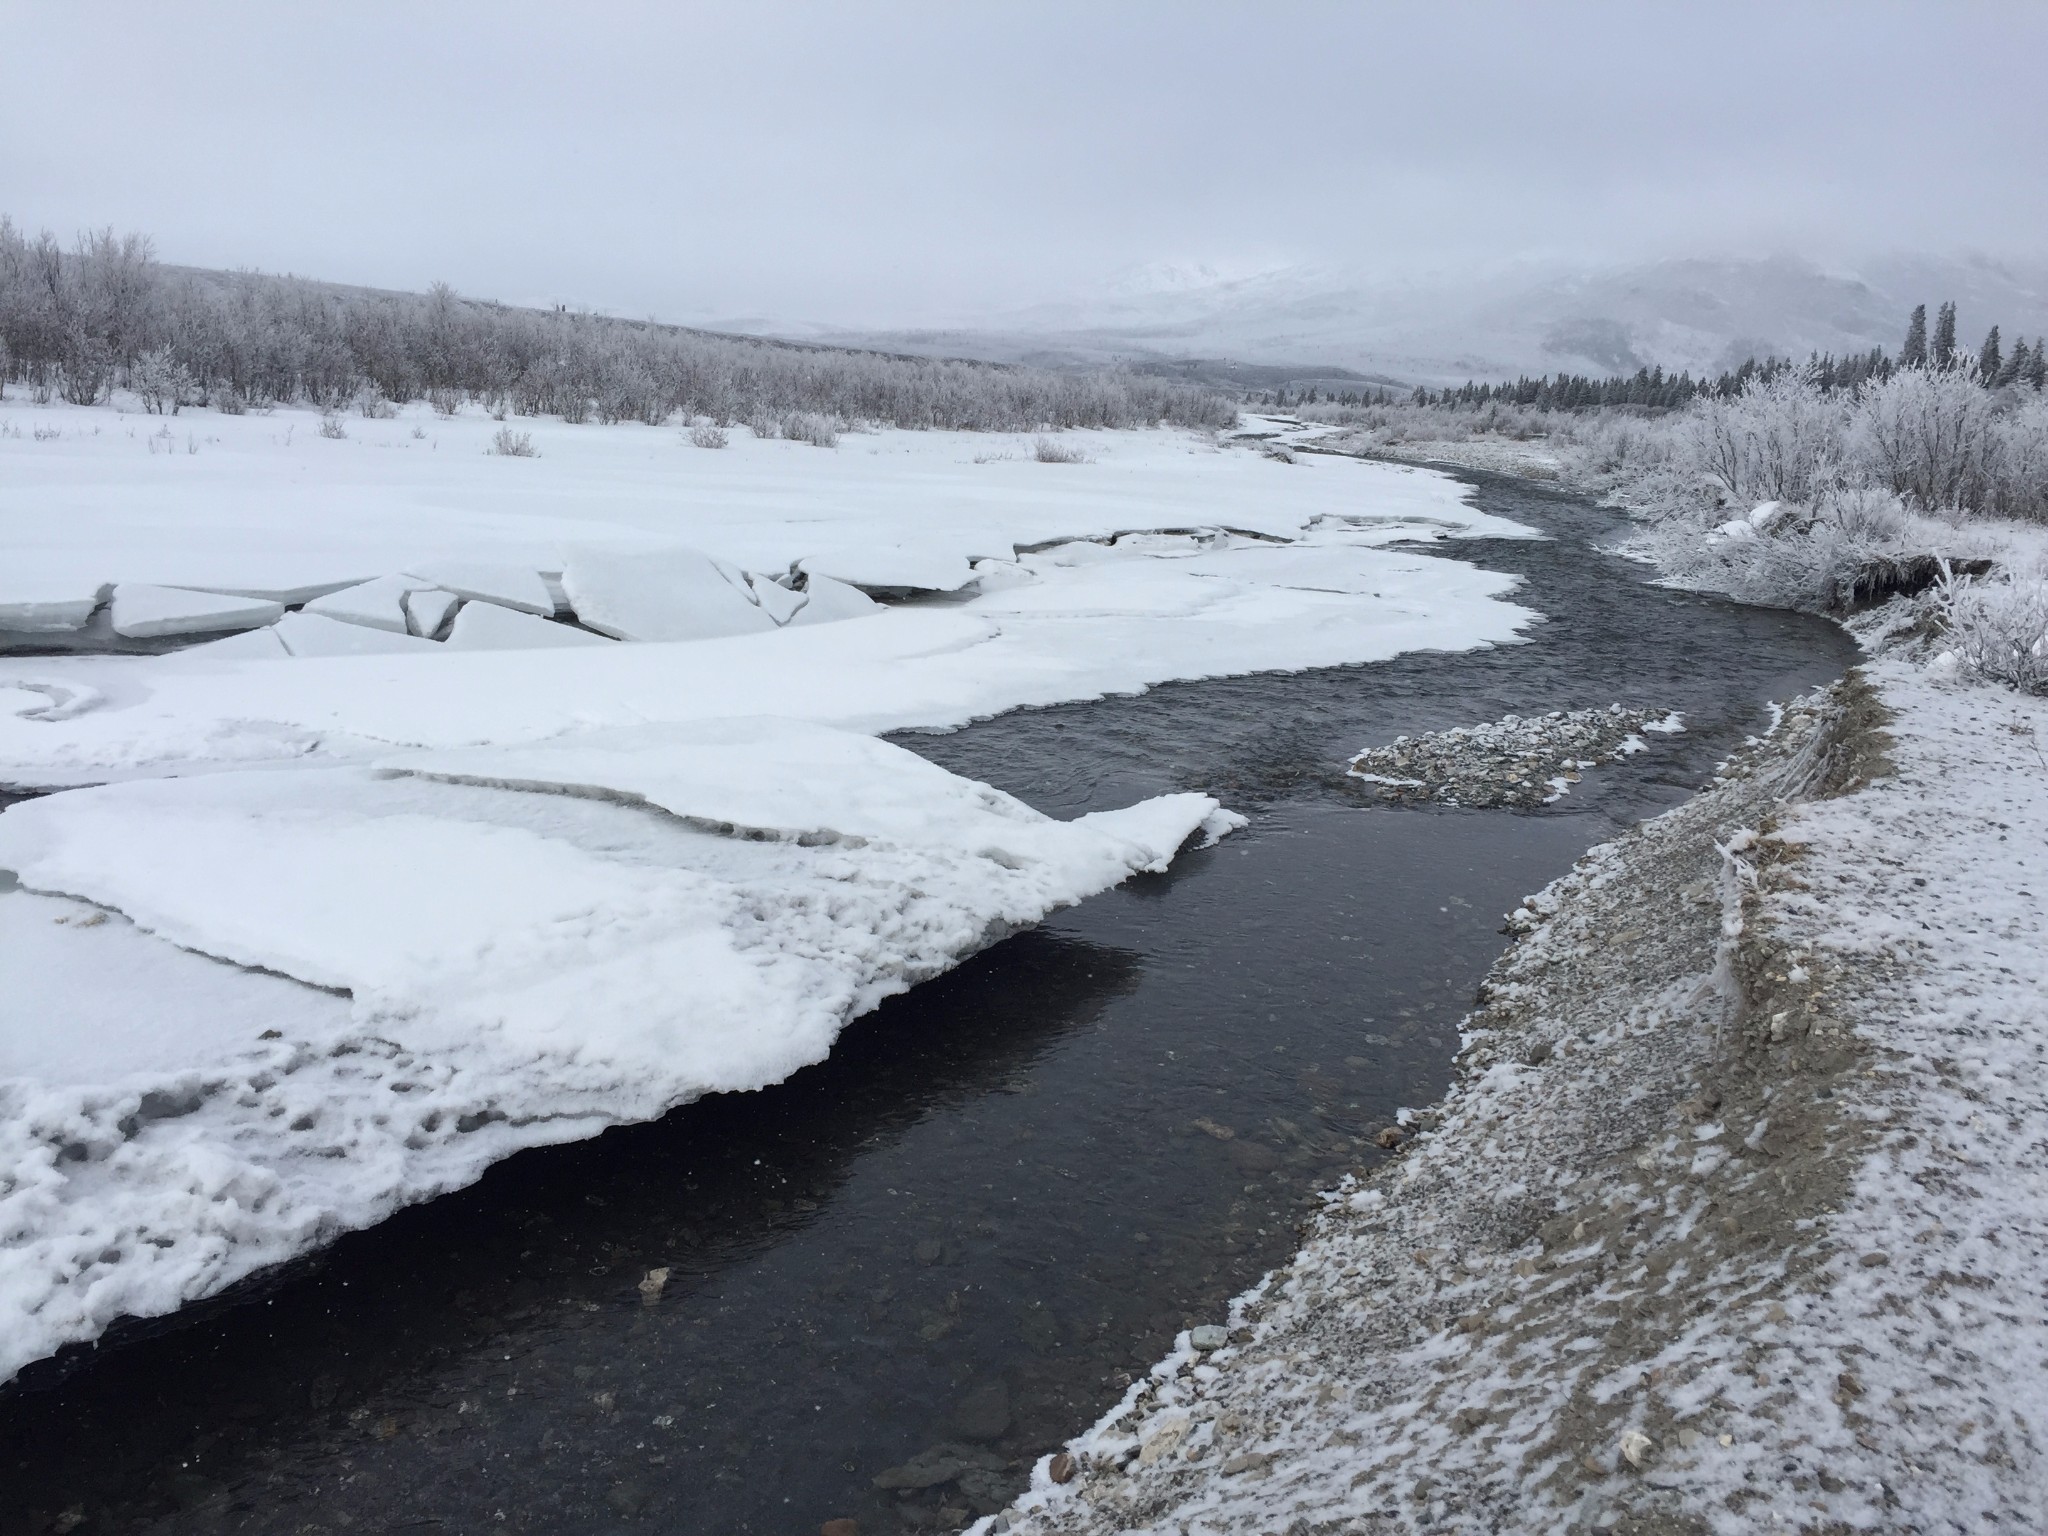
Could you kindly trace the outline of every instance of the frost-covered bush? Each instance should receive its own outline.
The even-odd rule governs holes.
[[[1977,511],[1984,507],[1991,480],[1993,401],[1972,372],[1907,367],[1888,379],[1867,384],[1858,398],[1844,454],[1864,481],[1885,486],[1926,509],[1954,507]]]
[[[728,446],[728,435],[725,430],[709,420],[694,422],[687,432],[687,440],[695,447],[707,449],[720,449]]]
[[[1822,392],[1803,374],[1788,371],[1766,379],[1752,379],[1738,395],[1728,399],[1703,399],[1679,416],[1674,437],[1673,470],[1720,488],[1730,504],[1770,501],[1809,502],[1835,481],[1847,416],[1846,402],[1840,395]]]
[[[1033,451],[1034,460],[1041,463],[1066,464],[1079,464],[1088,462],[1088,456],[1080,446],[1062,442],[1055,438],[1041,435],[1034,440]]]
[[[779,424],[781,436],[790,440],[804,442],[816,447],[829,448],[836,447],[840,425],[833,417],[813,412],[793,412],[783,416]]]
[[[318,428],[319,434],[322,438],[334,440],[345,440],[348,435],[341,417],[337,413],[329,412],[323,415]]]
[[[159,347],[141,355],[129,371],[129,386],[142,400],[146,410],[152,414],[176,414],[193,391],[193,382],[184,365],[178,362],[168,347]]]
[[[2048,694],[2048,579],[2037,570],[2026,574],[2008,573],[1998,578],[1976,579],[1946,574],[1938,590],[1938,611],[1945,633],[1948,652],[1964,674],[2034,694]]]
[[[525,458],[535,458],[539,456],[530,433],[515,431],[507,425],[496,430],[485,452],[494,456]]]
[[[1829,489],[1812,508],[1773,502],[1707,530],[1682,515],[1663,519],[1640,541],[1643,550],[1681,580],[1766,605],[1839,612],[1901,593],[1910,595],[1936,583],[1946,561],[1980,569],[1999,554],[2000,544],[1995,532],[1917,513],[1893,492],[1865,487]]]

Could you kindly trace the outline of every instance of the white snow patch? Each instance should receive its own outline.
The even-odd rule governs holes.
[[[923,544],[854,544],[808,554],[798,564],[805,575],[823,575],[869,591],[914,591],[953,592],[965,586],[974,578],[967,556],[942,546]]]
[[[399,631],[370,627],[305,611],[285,615],[275,626],[275,634],[293,657],[332,657],[414,652],[433,648],[434,643]]]

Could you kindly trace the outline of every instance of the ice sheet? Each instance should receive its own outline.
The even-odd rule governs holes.
[[[138,638],[250,628],[275,622],[284,612],[283,604],[263,599],[236,598],[137,583],[122,583],[113,588],[111,622],[116,633],[132,638]]]
[[[809,575],[823,575],[869,591],[956,591],[973,579],[968,557],[957,550],[934,544],[858,544],[845,545],[809,554],[799,562],[799,568]]]
[[[812,575],[807,578],[805,601],[787,622],[793,625],[819,624],[864,617],[880,612],[882,607],[860,589],[824,575]]]
[[[674,546],[663,549],[621,550],[599,548],[574,550],[565,564],[562,581],[580,622],[620,640],[684,642],[774,629],[776,622],[760,605],[743,575],[724,563],[694,548]]]
[[[0,631],[23,633],[52,633],[74,631],[83,627],[104,597],[104,584],[61,578],[42,577],[29,573],[0,577]]]
[[[523,650],[587,646],[604,647],[616,643],[577,627],[482,601],[468,601],[459,609],[445,646],[452,650]]]
[[[449,559],[422,563],[409,569],[407,574],[421,579],[421,585],[439,587],[463,597],[492,602],[514,609],[548,617],[554,612],[553,598],[537,568],[484,559]]]
[[[750,572],[747,579],[755,601],[777,625],[786,624],[806,602],[805,595],[791,590],[767,576]]]
[[[1419,648],[1456,649],[1514,641],[1532,615],[1504,600],[1514,579],[1428,554],[1317,542],[1305,540],[1328,564],[1324,587],[1276,585],[1290,573],[1265,560],[1264,546],[1190,559],[1127,553],[1076,568],[1048,564],[1026,582],[977,595],[880,609],[856,625],[808,624],[814,597],[787,627],[705,641],[495,654],[435,648],[415,656],[177,668],[147,657],[0,661],[0,681],[98,689],[104,702],[59,722],[0,716],[0,783],[53,784],[313,752],[327,761],[361,759],[396,747],[531,743],[569,730],[715,718],[762,711],[865,731],[949,727],[1011,708],[1138,691],[1164,680],[1371,662]]]
[[[380,577],[321,597],[307,603],[302,611],[342,621],[404,634],[409,632],[403,604],[406,594],[422,585],[420,578],[394,576]]]
[[[379,768],[215,774],[63,792],[0,812],[0,861],[42,895],[0,894],[0,940],[8,973],[30,982],[0,1005],[0,1159],[12,1178],[0,1191],[0,1377],[122,1315],[160,1313],[407,1203],[463,1184],[507,1152],[654,1115],[706,1092],[762,1087],[825,1055],[844,1022],[1005,933],[1142,869],[1162,867],[1185,838],[1217,821],[1213,799],[1180,794],[1062,824],[884,743],[784,722],[741,721],[579,740],[523,753],[391,758]],[[754,838],[706,830],[728,810],[807,835]]]
[[[455,594],[439,588],[412,590],[404,599],[411,632],[425,638],[435,638],[447,622],[450,614],[463,600]]]

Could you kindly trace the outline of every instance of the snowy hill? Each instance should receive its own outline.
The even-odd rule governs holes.
[[[1991,323],[2010,335],[2048,333],[2048,263],[1891,256],[1840,269],[1779,255],[1760,259],[1679,259],[1588,272],[1524,264],[1465,279],[1389,281],[1309,266],[1229,269],[1173,264],[1123,274],[1092,295],[936,328],[872,331],[728,321],[734,329],[920,353],[1069,366],[1121,359],[1146,368],[1193,359],[1228,359],[1304,379],[1439,383],[1553,372],[1627,373],[1641,366],[1716,372],[1752,355],[1897,349],[1912,305],[1957,300],[1964,344],[1974,347]]]

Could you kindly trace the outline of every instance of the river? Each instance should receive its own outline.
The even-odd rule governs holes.
[[[1525,578],[1517,600],[1547,615],[1525,645],[1298,674],[1167,685],[1143,697],[1030,711],[902,744],[1063,817],[1174,789],[1206,789],[1253,818],[1249,829],[1014,937],[850,1027],[830,1060],[772,1090],[698,1102],[655,1123],[509,1159],[470,1189],[412,1210],[227,1296],[33,1367],[0,1395],[0,1532],[680,1531],[804,1533],[846,1517],[871,1536],[949,1526],[1021,1485],[1029,1462],[1090,1422],[1190,1324],[1221,1319],[1228,1299],[1289,1255],[1318,1188],[1381,1157],[1372,1132],[1446,1088],[1461,1015],[1501,944],[1501,915],[1618,829],[1680,801],[1778,700],[1839,675],[1856,657],[1843,633],[1819,619],[1667,590],[1594,546],[1620,529],[1614,514],[1524,482],[1472,474],[1482,508],[1545,529],[1547,541],[1467,541],[1442,551]],[[1590,771],[1567,799],[1537,812],[1385,808],[1341,776],[1348,754],[1400,734],[1609,702],[1685,713],[1689,729],[1622,763]],[[873,1479],[936,1447],[961,1475],[925,1490],[877,1488]],[[657,1266],[670,1277],[652,1301],[639,1284]]]

